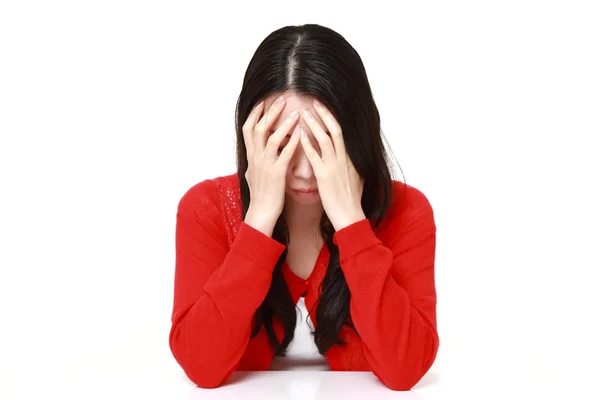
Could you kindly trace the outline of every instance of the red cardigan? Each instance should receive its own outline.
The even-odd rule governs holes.
[[[286,246],[242,222],[239,182],[236,174],[198,182],[184,194],[178,205],[176,220],[176,261],[172,323],[169,340],[172,353],[189,378],[200,387],[211,388],[219,386],[236,370],[267,370],[273,357],[264,326],[256,337],[249,339],[254,314],[269,289],[273,268]],[[420,380],[434,362],[439,344],[436,322],[436,292],[434,278],[436,231],[432,207],[424,194],[415,188],[393,180],[393,198],[388,214],[377,229],[368,219],[363,219],[334,233],[334,242],[339,248],[341,266],[351,293],[350,312],[359,336],[345,324],[339,336],[347,345],[332,346],[325,354],[332,371],[371,371],[388,387],[395,390],[409,390]],[[295,304],[306,290],[305,304],[310,311],[317,298],[317,290],[327,267],[329,252],[325,244],[320,252],[311,276],[305,281],[293,273],[286,262],[283,266],[283,272]],[[284,335],[281,325],[275,319],[274,328],[279,339]],[[316,327],[314,311],[309,315]]]

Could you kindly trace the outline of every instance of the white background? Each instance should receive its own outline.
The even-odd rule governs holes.
[[[37,393],[65,398],[110,395],[114,398],[187,398],[191,387],[168,350],[174,264],[175,207],[186,189],[204,179],[235,172],[234,147],[234,109],[246,67],[259,42],[274,30],[289,24],[319,23],[338,31],[355,47],[363,59],[382,118],[382,127],[408,182],[425,193],[434,207],[438,232],[437,264],[438,320],[441,343],[438,358],[420,391],[423,398],[443,387],[465,396],[475,388],[510,391],[512,398],[525,398],[539,390],[584,392],[586,385],[593,385],[599,370],[599,236],[600,28],[597,1],[549,1],[297,2],[116,1],[3,1],[0,5],[0,399],[31,398]]]

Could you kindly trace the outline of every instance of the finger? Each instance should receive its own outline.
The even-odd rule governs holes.
[[[276,131],[269,137],[265,150],[271,159],[275,159],[277,156],[277,151],[279,148],[281,143],[285,137],[291,137],[291,133],[290,131],[293,125],[297,122],[299,115],[298,111],[294,110],[284,121]]]
[[[253,134],[255,126],[261,114],[262,110],[264,106],[264,100],[258,103],[250,113],[245,122],[242,128],[243,135],[245,146],[246,146],[247,154],[251,154],[254,150],[254,144]]]
[[[270,106],[268,110],[263,116],[258,123],[255,129],[254,144],[256,149],[264,151],[266,143],[266,135],[274,121],[278,118],[280,113],[285,107],[285,97],[282,95]]]
[[[322,103],[315,99],[313,102],[317,113],[327,128],[330,134],[331,139],[334,145],[334,149],[338,157],[345,155],[346,151],[341,128],[339,124],[334,116]]]
[[[282,164],[286,166],[286,168],[296,149],[300,140],[300,128],[297,124],[288,142],[275,163],[275,165],[280,165]]]
[[[318,141],[322,154],[323,160],[334,160],[336,157],[335,150],[332,142],[330,138],[316,120],[312,114],[309,110],[305,109],[302,115],[310,130]]]
[[[315,174],[319,173],[324,166],[323,160],[321,158],[310,142],[310,141],[306,132],[303,128],[300,128],[300,140],[307,156],[315,172]]]

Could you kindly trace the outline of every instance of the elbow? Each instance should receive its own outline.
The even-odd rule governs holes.
[[[412,389],[421,379],[424,374],[416,378],[409,378],[405,376],[398,376],[392,377],[386,380],[381,379],[385,385],[390,389],[396,391],[408,391]]]
[[[209,389],[217,388],[221,386],[228,377],[224,374],[217,374],[213,372],[209,372],[208,370],[198,371],[193,371],[184,369],[185,373],[192,382],[200,388]]]
[[[382,376],[379,377],[386,386],[392,390],[401,391],[406,391],[410,390],[416,386],[430,369],[436,358],[439,345],[439,339],[435,334],[432,339],[433,339],[423,352],[419,360],[411,362],[407,360],[401,363],[406,366],[403,368],[401,367],[396,369],[393,373]]]
[[[380,379],[389,389],[397,391],[407,391],[413,389],[421,380],[427,372],[429,368],[424,370],[420,370],[404,371],[404,373],[397,373],[391,374],[386,377],[379,377]]]
[[[226,380],[230,374],[215,365],[211,365],[205,359],[203,363],[198,360],[193,360],[188,358],[184,352],[172,346],[172,352],[177,362],[189,380],[199,387],[201,388],[210,389],[220,387]]]
[[[198,387],[207,389],[216,388],[222,385],[231,374],[233,370],[229,371],[221,366],[215,364],[215,359],[207,355],[194,357],[189,354],[187,350],[186,343],[180,338],[176,329],[172,329],[169,342],[171,351],[176,361],[188,378]]]

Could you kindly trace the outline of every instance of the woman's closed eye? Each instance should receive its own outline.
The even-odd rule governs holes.
[[[287,144],[287,143],[283,144],[282,144],[280,148],[277,151],[277,153],[279,156],[284,149]],[[316,146],[316,150],[319,155],[320,157],[321,155],[321,151],[319,146]]]
[[[280,144],[279,148],[277,149],[277,153],[279,156],[289,142],[290,136],[291,135],[287,135],[282,141]],[[318,154],[321,155],[321,150],[319,144],[315,140],[312,144],[315,149],[316,149]],[[271,132],[272,135],[275,132]],[[299,143],[299,147],[301,146]]]
[[[289,141],[290,140],[287,140],[283,142],[280,145],[280,146],[277,151],[277,154],[280,154],[283,150]]]

